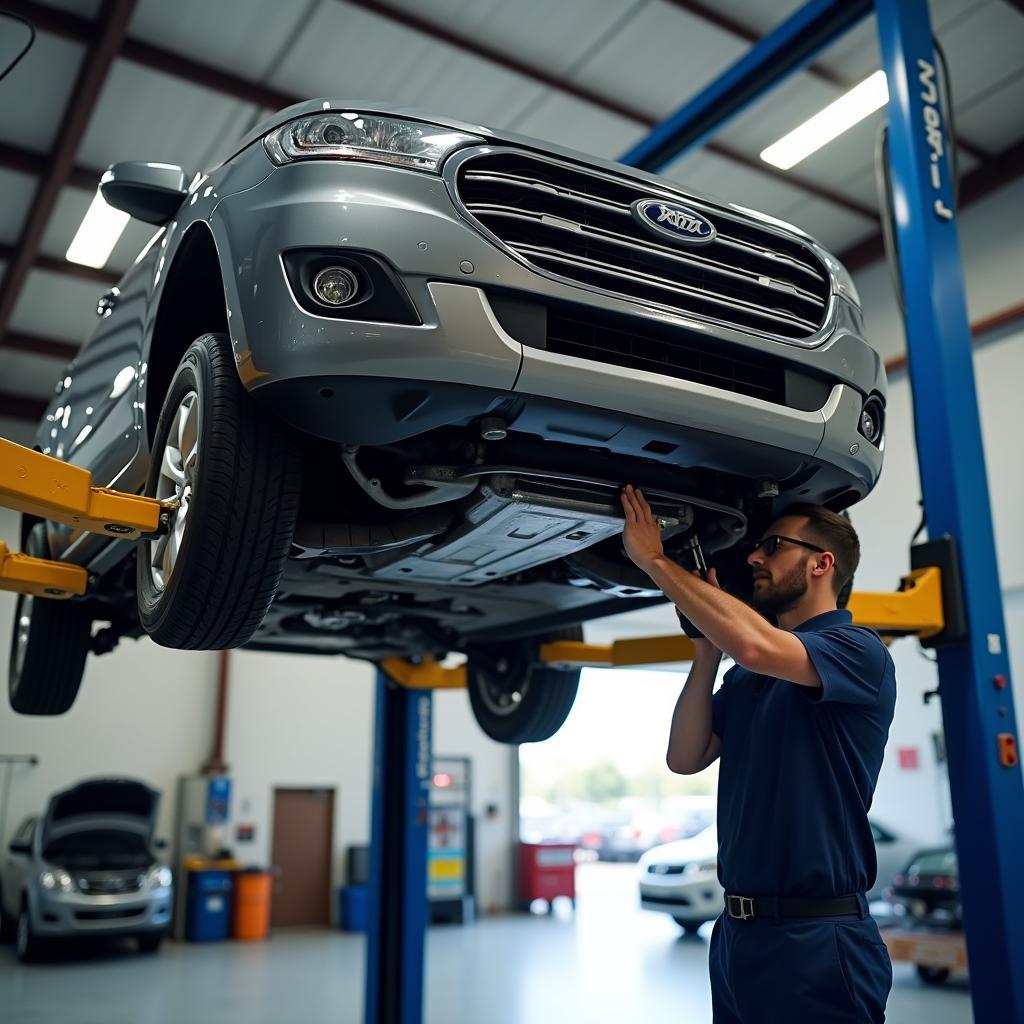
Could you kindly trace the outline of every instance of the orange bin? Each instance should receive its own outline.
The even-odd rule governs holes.
[[[234,885],[233,938],[240,940],[261,940],[267,937],[269,929],[271,897],[271,873],[262,871],[245,871],[236,873]]]

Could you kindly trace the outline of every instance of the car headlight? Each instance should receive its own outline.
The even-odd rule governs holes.
[[[710,860],[708,861],[690,863],[687,867],[685,873],[687,877],[694,878],[700,878],[717,875],[717,860]]]
[[[296,160],[335,158],[377,162],[437,173],[447,156],[459,148],[481,142],[481,138],[436,125],[354,112],[337,111],[302,117],[276,128],[264,138],[264,146],[272,161],[280,165]]]
[[[66,870],[59,868],[44,870],[39,877],[41,887],[48,891],[59,891],[63,893],[69,893],[74,891],[75,887],[73,880]]]
[[[146,884],[149,889],[160,889],[172,887],[172,873],[170,868],[164,865],[160,865],[151,869],[146,878]]]

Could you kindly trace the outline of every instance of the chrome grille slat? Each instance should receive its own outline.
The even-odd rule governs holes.
[[[632,216],[629,204],[596,198],[563,186],[552,186],[537,180],[504,173],[468,171],[463,175],[468,181],[505,183],[582,203],[591,207],[627,218],[632,222]],[[811,265],[789,256],[750,244],[719,229],[717,240],[725,245],[761,258],[784,264],[791,269],[802,273],[821,283],[824,279],[822,272]],[[466,202],[467,209],[473,209],[474,204]],[[712,213],[716,217],[721,215]]]
[[[571,231],[592,237],[596,240],[644,254],[655,254],[660,258],[704,269],[709,272],[768,287],[754,272],[741,272],[727,267],[717,261],[707,259],[696,254],[686,253],[656,244],[642,245],[622,235],[559,218],[522,212],[516,209],[480,204],[473,204],[466,207],[476,214],[520,219],[540,224],[555,230]],[[786,282],[781,282],[778,290],[797,296],[806,302],[820,309],[825,305],[824,300],[803,289]]]
[[[792,325],[804,327],[813,332],[817,325],[813,322],[775,312],[770,312],[749,303],[712,293],[705,289],[701,291],[657,276],[633,271],[624,271],[599,261],[577,255],[568,257],[553,250],[535,246],[517,245],[512,247],[522,255],[565,265],[582,265],[600,274],[627,281],[639,281],[664,291],[692,295],[703,301],[729,308],[740,306],[751,315],[770,320],[779,325]],[[631,298],[637,297],[627,292],[617,292]]]
[[[735,211],[718,209],[706,203],[592,168],[526,152],[508,150],[468,155],[452,178],[465,213],[513,255],[540,273],[592,290],[677,311],[693,319],[739,331],[767,335],[783,341],[801,342],[821,331],[832,304],[829,271],[816,251],[800,238]],[[699,247],[660,238],[635,220],[631,204],[652,197],[691,206],[712,220],[718,236]]]

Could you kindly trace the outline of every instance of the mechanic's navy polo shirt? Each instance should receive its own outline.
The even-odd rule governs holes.
[[[894,664],[884,644],[872,630],[852,625],[852,615],[844,609],[813,616],[793,631],[804,644],[824,687],[817,689],[754,673],[738,665],[728,671],[712,702],[712,730],[721,740],[718,810],[719,878],[727,893],[751,896],[837,896],[868,891],[874,883],[877,869],[875,849],[867,818],[893,714],[896,694]]]

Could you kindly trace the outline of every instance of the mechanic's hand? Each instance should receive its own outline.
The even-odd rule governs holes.
[[[718,648],[710,641],[704,635],[680,609],[676,607],[676,613],[682,629],[686,636],[694,642],[694,646],[697,650],[705,648],[710,652],[718,652]],[[702,577],[710,584],[720,588],[714,568],[710,568],[706,577]],[[702,576],[699,572],[693,569],[693,575]]]
[[[626,553],[633,562],[640,568],[647,572],[647,567],[657,559],[664,556],[664,550],[661,538],[661,529],[641,491],[627,483],[620,494],[625,518],[625,526],[623,532],[623,541]]]

